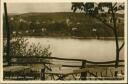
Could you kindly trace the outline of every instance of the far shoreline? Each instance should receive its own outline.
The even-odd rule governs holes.
[[[69,36],[24,36],[22,37],[26,37],[30,38],[28,37],[32,38],[31,37],[44,38],[52,38],[65,39],[91,39],[104,40],[114,40],[116,38],[114,37],[83,37]],[[124,40],[124,37],[118,37],[119,40]]]

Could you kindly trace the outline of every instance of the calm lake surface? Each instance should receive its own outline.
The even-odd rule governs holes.
[[[42,47],[48,47],[46,46],[50,45],[50,51],[52,52],[52,56],[55,57],[65,58],[80,59],[85,59],[90,61],[101,62],[115,60],[116,55],[115,54],[116,47],[115,45],[115,41],[113,40],[106,40],[90,39],[79,39],[65,38],[61,39],[63,38],[52,38],[36,37],[27,37],[27,38],[30,43],[34,43],[36,44],[40,43]],[[59,73],[69,73],[73,71],[73,70],[77,70],[80,68],[76,67],[62,67],[62,65],[76,65],[81,66],[82,64],[82,62],[75,61],[71,61],[55,60],[49,60],[54,64],[50,67],[52,67],[52,72]],[[124,59],[124,49],[122,49],[120,53],[120,59]],[[121,45],[121,40],[120,43]]]
[[[115,49],[116,51],[115,41],[113,40],[106,40],[90,39],[79,39],[65,38],[61,39],[63,38],[53,38],[37,37],[27,37],[28,41],[31,43],[36,43],[34,44],[40,43],[42,47],[48,47],[46,46],[50,45],[50,51],[52,52],[52,56],[55,57],[66,58],[83,59],[89,60],[92,61],[106,61],[115,60]],[[120,53],[120,59],[123,59],[124,57],[124,49],[122,49]],[[120,43],[121,45],[121,40]]]

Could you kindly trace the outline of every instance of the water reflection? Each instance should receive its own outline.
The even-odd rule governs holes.
[[[116,45],[115,47],[115,41],[113,40],[105,40],[89,39],[79,39],[63,38],[64,39],[56,38],[46,38],[42,37],[44,38],[38,37],[27,37],[27,39],[28,39],[30,43],[36,43],[40,42],[41,45],[45,47],[49,45],[50,45],[52,53],[52,56],[57,57],[69,58],[80,59],[86,59],[92,61],[106,61],[115,60],[115,53],[116,55],[115,50]],[[120,59],[123,59],[124,57],[124,49],[122,49],[120,53]]]

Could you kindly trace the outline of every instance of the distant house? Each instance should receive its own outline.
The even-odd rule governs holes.
[[[34,28],[32,31],[33,32],[35,32]]]
[[[24,32],[28,33],[30,31],[27,30]]]
[[[81,22],[77,22],[77,25],[81,24],[79,23]]]
[[[16,31],[11,32],[14,34],[16,34]]]
[[[72,31],[74,31],[78,29],[79,28],[72,28]]]
[[[43,28],[41,29],[43,33],[44,32],[46,31],[46,28]]]
[[[27,21],[21,18],[20,17],[19,22],[23,22],[26,23]]]
[[[12,18],[11,16],[10,20],[14,20],[13,16]]]
[[[92,31],[95,32],[98,30],[95,28],[93,28]]]

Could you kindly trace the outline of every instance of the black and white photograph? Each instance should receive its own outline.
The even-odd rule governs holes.
[[[126,71],[127,65],[127,39],[126,12],[127,14],[126,8],[126,4],[125,0],[121,2],[86,2],[88,1],[78,2],[74,1],[68,2],[45,2],[33,2],[35,3],[27,2],[15,2],[15,0],[12,2],[2,0],[1,3],[1,10],[2,10],[1,14],[2,18],[1,19],[2,33],[0,33],[2,36],[2,67],[3,67],[2,72],[2,81],[6,82],[7,81],[16,81],[14,82],[23,81],[32,81],[30,82],[38,81],[42,82],[47,81],[51,81],[55,82],[59,80],[60,82],[69,81],[77,82],[96,81],[101,81],[99,82],[108,81],[114,81],[123,82],[127,80],[127,69]]]

